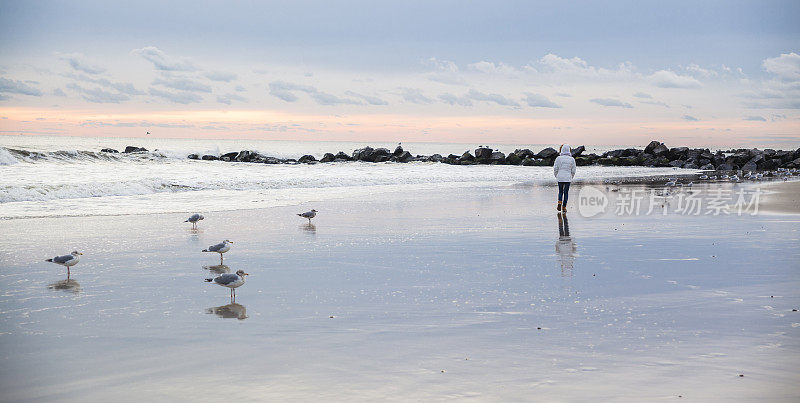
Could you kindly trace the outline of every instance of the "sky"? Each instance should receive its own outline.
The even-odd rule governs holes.
[[[138,137],[248,139],[539,144],[564,142],[601,145],[644,145],[654,138],[675,145],[712,146],[800,146],[800,2],[794,1],[390,1],[190,1],[0,1],[0,134]]]

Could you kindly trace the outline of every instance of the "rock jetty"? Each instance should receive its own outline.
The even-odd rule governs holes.
[[[660,141],[651,141],[644,149],[634,148],[612,150],[598,155],[593,153],[585,154],[585,146],[577,146],[571,151],[578,165],[669,167],[705,170],[731,171],[735,170],[754,171],[800,168],[800,148],[796,150],[752,149],[737,149],[712,151],[708,148],[668,147]],[[245,150],[219,155],[209,155],[189,154],[188,159],[273,164],[308,164],[358,161],[374,163],[389,162],[403,163],[414,162],[435,162],[456,165],[500,165],[551,166],[559,152],[551,146],[535,152],[529,149],[517,149],[508,155],[487,147],[479,147],[472,153],[467,151],[460,155],[452,154],[445,156],[439,154],[427,155],[414,155],[399,146],[393,151],[386,148],[373,148],[368,146],[354,150],[351,155],[340,151],[336,153],[326,153],[318,160],[312,155],[304,155],[298,159],[282,159],[263,155],[255,151]],[[127,146],[124,153],[148,151],[139,147]],[[103,149],[102,152],[117,152],[111,149]]]

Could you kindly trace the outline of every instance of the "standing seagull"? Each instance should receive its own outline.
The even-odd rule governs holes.
[[[204,216],[199,214],[194,214],[191,216],[186,220],[183,222],[188,222],[192,223],[193,227],[191,228],[196,229],[197,229],[197,222],[204,219]]]
[[[317,212],[317,210],[313,209],[309,211],[304,213],[298,214],[297,215],[301,217],[309,219],[308,220],[309,224],[311,224],[311,219],[315,217]]]
[[[77,251],[73,251],[70,255],[57,256],[51,259],[47,259],[46,262],[51,262],[67,267],[68,273],[67,272],[69,278],[70,274],[70,267],[78,263],[80,259],[79,256],[83,254]]]
[[[235,288],[242,286],[245,282],[245,276],[250,275],[242,270],[238,270],[235,274],[223,274],[214,278],[208,278],[204,280],[207,282],[213,282],[221,286],[227,287],[231,289],[231,298],[234,303],[235,301]]]
[[[233,242],[227,239],[221,243],[214,245],[210,246],[206,249],[202,250],[202,252],[215,252],[220,254],[220,266],[223,262],[223,256],[222,254],[230,250],[231,246],[230,246]]]

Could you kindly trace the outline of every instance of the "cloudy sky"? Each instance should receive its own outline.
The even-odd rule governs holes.
[[[507,1],[374,1],[192,2],[22,1],[0,1],[0,134],[32,134],[137,137],[150,130],[152,136],[209,138],[526,143],[646,144],[651,138],[688,145],[800,145],[800,1]]]

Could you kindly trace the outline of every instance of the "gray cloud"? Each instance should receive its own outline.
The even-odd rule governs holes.
[[[561,108],[561,106],[551,101],[546,97],[544,95],[531,93],[525,93],[526,97],[525,100],[528,106],[534,107],[557,108]]]
[[[662,101],[639,101],[639,103],[644,104],[646,104],[660,106],[667,108],[670,108],[670,106]]]
[[[160,85],[169,88],[181,91],[194,92],[201,92],[208,93],[212,92],[211,87],[203,83],[191,79],[180,77],[163,77],[155,79],[152,83],[154,85]]]
[[[407,102],[418,104],[429,104],[434,101],[422,94],[421,90],[412,88],[401,88],[401,97]]]
[[[470,89],[467,95],[471,99],[479,101],[493,102],[499,105],[504,106],[508,106],[519,107],[520,105],[515,101],[505,97],[499,94],[486,94],[473,89]]]
[[[204,73],[204,76],[210,80],[214,81],[223,82],[230,82],[235,80],[238,78],[237,74],[229,72],[217,71],[210,72]]]
[[[634,108],[631,104],[614,99],[604,98],[594,98],[589,101],[603,106],[611,107]]]
[[[444,102],[451,105],[470,106],[474,105],[470,99],[465,96],[463,97],[459,97],[455,95],[449,93],[445,93],[438,96],[439,99]]]
[[[0,77],[0,94],[5,93],[12,93],[33,96],[40,96],[43,94],[42,91],[25,83],[21,81],[8,79]]]
[[[176,60],[168,56],[162,51],[155,47],[151,46],[133,50],[132,53],[138,55],[151,62],[157,70],[166,71],[194,71],[198,69],[188,59]]]
[[[226,94],[218,96],[217,97],[217,102],[220,103],[230,105],[232,104],[232,101],[244,102],[248,102],[247,101],[244,97],[238,96],[240,95],[230,93],[226,93]]]
[[[323,105],[334,105],[343,104],[360,105],[361,103],[355,100],[344,98],[342,98],[332,94],[317,91],[309,94],[318,104]]]
[[[149,90],[150,95],[158,97],[174,103],[184,104],[197,103],[202,101],[202,97],[195,93],[182,91],[177,93],[173,92],[163,91],[156,88],[151,87]]]
[[[672,88],[695,89],[702,87],[701,83],[693,77],[687,76],[682,76],[668,70],[660,70],[647,77],[649,81],[658,87],[665,88]]]
[[[554,94],[557,96],[562,97],[571,97],[571,95],[567,93],[559,92]]]
[[[66,87],[81,94],[87,101],[95,103],[118,103],[129,100],[132,98],[127,94],[118,92],[114,93],[105,90],[101,88],[86,88],[70,82]]]
[[[744,118],[743,119],[743,120],[748,121],[761,121],[765,122],[768,120],[763,117],[759,116],[748,116]]]
[[[319,91],[315,87],[311,86],[297,84],[281,81],[276,81],[269,84],[270,94],[287,102],[295,102],[299,98],[293,93],[296,91],[307,93],[313,100],[319,104],[328,106],[342,104],[350,104],[357,105],[362,104],[354,99],[342,98],[335,95]]]
[[[352,97],[359,98],[363,100],[368,104],[373,105],[388,105],[388,102],[380,98],[372,96],[362,94],[351,91],[346,91],[345,94]]]
[[[61,88],[56,88],[52,93],[53,95],[63,97],[67,95]]]
[[[644,99],[652,99],[652,96],[649,94],[641,92],[636,92],[638,93],[633,94],[634,97]]]
[[[90,64],[82,60],[80,55],[62,55],[62,60],[66,61],[74,70],[90,74],[98,74],[102,73],[106,71],[104,68]]]
[[[782,54],[778,57],[765,59],[762,63],[764,70],[778,77],[779,80],[786,82],[793,82],[800,81],[800,55],[793,52],[786,54]]]
[[[685,115],[681,118],[687,121],[699,121],[699,119],[693,116],[687,115]]]
[[[237,85],[235,88],[235,91],[240,92],[245,92],[246,90],[246,88],[245,87],[241,85]]]
[[[141,95],[145,93],[137,89],[131,83],[119,82],[113,82],[107,79],[90,77],[82,74],[67,74],[64,76],[80,81],[96,84],[116,91],[120,93],[131,95]]]

